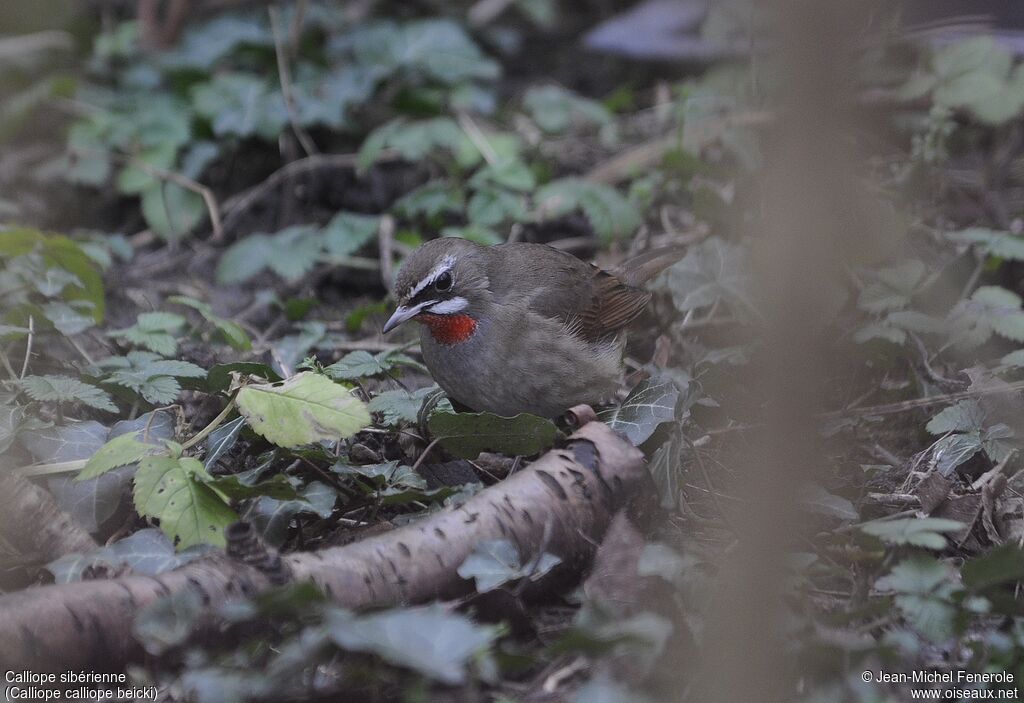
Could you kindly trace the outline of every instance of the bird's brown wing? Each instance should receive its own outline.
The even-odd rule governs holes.
[[[642,289],[627,285],[614,276],[596,267],[593,267],[592,291],[589,305],[580,312],[580,333],[587,339],[598,340],[617,332],[627,325],[641,313],[650,301],[651,293]]]
[[[502,255],[490,272],[493,290],[510,292],[499,296],[497,302],[507,304],[524,304],[531,312],[562,321],[573,332],[588,340],[598,341],[615,333],[641,313],[651,297],[647,291],[626,284],[617,277],[569,254],[541,244],[517,243],[495,247]]]

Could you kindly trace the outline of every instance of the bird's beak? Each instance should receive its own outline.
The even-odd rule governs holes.
[[[403,305],[399,305],[383,327],[382,332],[387,333],[413,317],[420,313],[424,307],[431,304],[436,301],[428,301],[411,307]]]

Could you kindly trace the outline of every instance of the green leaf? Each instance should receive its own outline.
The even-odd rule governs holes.
[[[210,478],[199,461],[189,457],[148,456],[141,458],[135,478],[134,496],[136,508],[140,515],[158,519],[162,531],[181,549],[201,543],[223,546],[225,542],[223,530],[238,519],[235,513],[206,483]]]
[[[514,455],[532,455],[540,453],[553,445],[558,432],[554,424],[550,420],[533,415],[522,413],[510,418],[502,417],[489,413],[467,413],[433,412],[427,421],[429,432],[445,450],[460,458],[475,459],[481,452],[491,451]]]
[[[229,345],[236,351],[247,351],[251,349],[251,341],[248,335],[241,326],[234,322],[216,315],[211,305],[186,296],[171,296],[167,302],[188,306],[198,311],[206,321],[215,326]]]
[[[800,503],[810,511],[845,521],[851,521],[859,519],[859,513],[848,499],[830,493],[816,483],[804,488],[801,492]]]
[[[327,254],[342,257],[354,254],[366,244],[375,238],[380,226],[380,217],[344,212],[338,212],[324,228],[324,244]]]
[[[678,425],[664,444],[656,450],[650,461],[649,468],[656,487],[659,498],[659,504],[666,510],[675,510],[680,495],[682,467],[682,453],[685,443],[680,424]]]
[[[543,131],[554,134],[563,133],[574,124],[588,124],[604,126],[613,124],[613,117],[609,110],[599,103],[583,97],[556,85],[530,88],[524,98],[524,105],[531,117]]]
[[[209,82],[200,84],[192,88],[191,97],[197,114],[209,121],[215,135],[220,136],[248,137],[256,136],[268,141],[274,141],[288,123],[288,115],[283,96],[277,88],[272,86],[263,78],[253,74],[236,72],[218,72]]]
[[[94,478],[112,469],[138,462],[146,454],[153,451],[154,447],[139,440],[139,431],[118,436],[105,443],[88,461],[85,466],[78,474],[76,478],[80,481]]]
[[[181,389],[176,378],[204,378],[207,372],[194,364],[185,361],[164,359],[150,352],[132,351],[125,356],[108,358],[96,365],[101,369],[111,371],[103,382],[121,386],[137,393],[148,402],[156,404],[167,404],[175,401]]]
[[[418,421],[418,414],[426,398],[437,390],[437,386],[431,386],[411,392],[403,389],[381,392],[371,399],[367,407],[371,413],[380,413],[382,417],[382,423],[386,426],[393,426],[401,422],[414,423]]]
[[[231,450],[235,444],[245,424],[245,418],[240,416],[218,427],[210,434],[206,442],[206,454],[204,458],[204,467],[209,471],[217,462],[219,458]]]
[[[234,362],[232,363],[214,365],[207,373],[207,388],[212,392],[219,392],[227,390],[231,386],[233,374],[244,378],[254,376],[270,382],[277,382],[283,379],[268,365],[256,362]]]
[[[639,383],[619,406],[600,412],[597,417],[635,445],[640,445],[652,435],[661,423],[675,420],[676,405],[680,396],[679,390],[671,380],[664,378],[650,378]]]
[[[499,244],[504,240],[502,236],[493,229],[476,224],[472,224],[462,227],[444,227],[441,232],[442,237],[454,237],[464,239],[488,246]]]
[[[903,264],[865,273],[872,278],[861,291],[858,300],[858,307],[868,312],[879,313],[903,308],[910,304],[911,298],[926,279],[927,271],[924,263],[918,260],[911,260]]]
[[[633,204],[612,187],[576,178],[564,178],[549,183],[538,190],[534,198],[541,218],[557,217],[578,210],[582,211],[601,240],[606,243],[616,238],[628,236],[642,224],[642,217]]]
[[[895,603],[909,623],[923,635],[934,642],[946,641],[955,634],[956,607],[952,603],[952,596],[961,590],[951,569],[940,561],[924,556],[915,556],[898,563],[889,574],[876,582],[876,588],[882,592],[891,591],[897,594]]]
[[[344,476],[359,476],[367,480],[374,488],[399,486],[409,488],[422,489],[426,488],[426,480],[407,466],[399,464],[397,460],[377,464],[365,465],[351,465],[340,462],[331,467],[334,472]]]
[[[105,567],[113,573],[127,567],[135,574],[156,575],[179,567],[202,556],[204,549],[192,549],[176,555],[173,545],[158,528],[145,528],[111,544],[85,555],[79,554],[68,555],[47,564],[46,568],[54,574],[56,583],[68,583],[82,580],[84,573],[88,570]]]
[[[264,234],[253,234],[238,241],[227,249],[219,261],[216,274],[218,282],[224,284],[233,284],[247,281],[268,268],[286,280],[296,280],[311,270],[320,258],[323,247],[323,236],[319,229],[310,225],[299,225],[284,229],[272,236]]]
[[[298,374],[278,385],[249,385],[242,389],[237,396],[237,406],[255,431],[278,446],[292,448],[318,441],[335,441],[349,437],[370,423],[371,419],[365,405],[352,395],[351,391],[318,374],[307,372]]]
[[[505,539],[480,541],[456,571],[465,580],[474,579],[478,594],[491,591],[510,582],[525,578],[532,580],[538,579],[563,561],[558,557],[545,552],[539,558],[523,564],[518,550],[514,544]]]
[[[358,159],[359,170],[365,170],[374,163],[386,149],[394,150],[403,158],[409,161],[419,161],[435,151],[444,150],[454,153],[462,146],[465,136],[459,126],[453,119],[446,117],[438,117],[413,123],[401,118],[391,121],[371,132],[361,146]]]
[[[413,669],[423,675],[450,685],[460,684],[466,681],[466,668],[491,646],[498,634],[497,628],[477,625],[463,615],[449,611],[439,603],[424,607],[395,609],[359,616],[335,609],[328,613],[327,624],[329,634],[333,642],[343,649],[374,654],[393,664]]]
[[[411,191],[398,200],[393,207],[393,211],[406,218],[410,218],[420,215],[429,218],[433,218],[445,213],[461,213],[464,205],[464,194],[460,189],[446,182],[430,182]]]
[[[980,432],[976,431],[959,434],[953,434],[942,438],[933,445],[932,454],[936,469],[944,476],[948,476],[959,466],[983,449],[983,445]]]
[[[281,501],[297,500],[301,497],[286,475],[278,474],[267,480],[251,484],[246,482],[240,474],[233,474],[205,479],[204,483],[214,489],[218,493],[226,496],[235,501],[262,496],[266,496]]]
[[[987,341],[993,333],[1014,341],[1024,341],[1024,313],[1021,309],[1021,297],[1006,289],[996,286],[982,286],[977,289],[969,300],[961,301],[950,314],[949,321],[953,328],[953,335],[961,345],[967,348],[973,348]]]
[[[177,341],[179,334],[186,325],[185,318],[177,314],[162,312],[139,313],[135,326],[108,332],[108,336],[122,340],[164,356],[173,356],[177,351]]]
[[[955,242],[975,246],[982,254],[1007,260],[1024,261],[1024,237],[1004,231],[999,231],[986,228],[974,227],[955,232],[949,233],[948,238]]]
[[[334,49],[350,52],[359,65],[374,67],[386,77],[401,72],[413,77],[420,76],[435,80],[451,86],[474,79],[482,80],[495,79],[500,73],[500,66],[483,54],[461,26],[447,19],[429,19],[410,22],[400,25],[391,21],[381,21],[361,24],[353,31],[335,42]]]
[[[108,394],[100,389],[73,378],[61,375],[53,375],[39,376],[31,375],[20,380],[20,386],[29,397],[36,401],[64,403],[69,402],[79,402],[93,408],[110,412],[117,412],[117,407]]]
[[[374,354],[360,350],[349,353],[337,362],[324,368],[324,373],[334,379],[343,381],[385,375],[399,366],[408,366],[421,370],[425,370],[423,366],[407,355],[391,350]]]
[[[875,520],[861,525],[860,529],[865,533],[876,537],[889,544],[917,546],[937,550],[945,549],[947,542],[943,533],[956,532],[964,529],[965,525],[959,521],[936,518],[907,518],[905,519]]]
[[[203,198],[197,193],[170,182],[157,182],[142,193],[141,204],[143,216],[152,231],[170,241],[178,241],[193,230],[207,212]]]
[[[524,220],[526,216],[526,205],[522,197],[509,191],[490,187],[486,187],[477,191],[469,200],[467,214],[472,223],[486,227],[499,225],[507,220],[518,221]]]
[[[712,237],[689,249],[685,257],[669,269],[667,278],[675,306],[682,313],[709,307],[720,301],[727,303],[734,313],[742,314],[754,309],[747,296],[746,254],[744,248],[716,237]]]
[[[971,399],[960,400],[955,404],[944,409],[933,417],[926,425],[927,431],[934,435],[941,435],[951,432],[968,432],[982,429],[985,424],[985,414],[977,400]]]
[[[971,589],[980,590],[1006,583],[1024,580],[1024,552],[1019,545],[1011,544],[1005,544],[994,548],[986,553],[968,560],[961,569],[962,578],[964,585]]]

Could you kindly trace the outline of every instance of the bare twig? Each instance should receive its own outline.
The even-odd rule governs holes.
[[[389,215],[385,215],[380,218],[378,231],[379,261],[381,281],[386,290],[391,291],[394,284],[393,251],[395,224],[394,218]]]
[[[100,152],[94,152],[108,155],[116,161],[132,166],[157,179],[172,183],[197,194],[203,199],[211,221],[211,226],[215,240],[223,236],[223,227],[220,209],[212,190],[183,174],[158,167],[142,160],[125,154]],[[87,153],[93,150],[82,150]]]
[[[34,336],[34,318],[30,314],[28,322],[28,331],[25,354],[19,378],[23,379],[26,375],[32,351]]]
[[[284,40],[279,25],[280,21],[278,12],[276,7],[270,6],[268,10],[274,41],[280,84],[291,127],[304,151],[309,155],[317,154],[319,151],[312,139],[299,122],[293,95],[290,70],[288,66],[288,51],[284,44]]]

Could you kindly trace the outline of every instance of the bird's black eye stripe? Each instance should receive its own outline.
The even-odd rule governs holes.
[[[434,288],[438,291],[444,292],[450,290],[452,286],[453,280],[450,272],[446,271],[438,276],[434,283]]]

